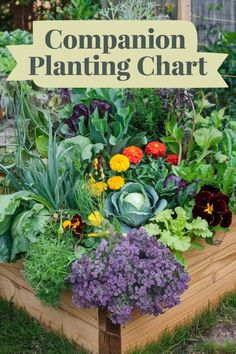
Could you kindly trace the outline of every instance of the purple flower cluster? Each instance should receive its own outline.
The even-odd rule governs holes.
[[[85,118],[85,123],[87,126],[89,118],[97,108],[100,119],[104,117],[107,112],[108,114],[109,120],[110,122],[112,110],[112,105],[106,101],[103,101],[98,99],[94,99],[91,103],[89,109],[88,107],[81,103],[78,104],[73,107],[73,112],[71,117],[65,120],[65,122],[72,132],[76,133],[78,130],[78,124],[82,116],[83,117]]]
[[[134,229],[129,231],[127,238],[120,235],[112,238],[108,241],[103,239],[96,250],[92,254],[84,256],[72,264],[72,272],[68,279],[72,285],[73,293],[73,303],[79,307],[100,307],[107,308],[112,322],[123,324],[129,320],[134,309],[138,308],[144,313],[148,313],[156,316],[164,312],[166,308],[171,308],[180,302],[180,295],[187,289],[190,278],[188,273],[181,264],[178,263],[168,248],[164,245],[157,241],[156,237],[149,237],[144,229]]]
[[[60,97],[62,104],[66,104],[71,102],[70,90],[67,88],[63,88],[59,90]]]

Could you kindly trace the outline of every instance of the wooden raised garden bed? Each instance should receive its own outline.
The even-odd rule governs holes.
[[[220,244],[212,246],[206,245],[204,251],[193,250],[186,256],[191,276],[190,288],[183,294],[181,304],[169,310],[164,314],[158,317],[147,315],[134,314],[132,321],[122,326],[112,324],[107,317],[106,311],[96,309],[78,310],[71,304],[71,293],[65,292],[62,297],[60,308],[44,307],[34,295],[32,290],[21,275],[22,263],[0,265],[0,296],[10,300],[18,306],[23,307],[34,317],[48,327],[64,335],[95,354],[120,354],[137,345],[145,345],[149,340],[154,340],[166,329],[172,329],[176,326],[190,319],[199,311],[206,307],[209,302],[216,303],[220,296],[227,292],[235,289],[236,277],[236,217],[234,217],[230,232],[225,235],[219,233],[216,238]]]

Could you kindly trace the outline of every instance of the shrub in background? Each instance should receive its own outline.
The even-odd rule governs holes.
[[[163,105],[162,99],[158,96],[157,91],[153,89],[146,88],[144,89],[133,89],[128,91],[126,96],[128,102],[132,101],[135,111],[135,113],[131,121],[131,125],[140,131],[145,131],[150,138],[150,140],[154,140],[164,133],[165,127],[164,129],[165,123]]]

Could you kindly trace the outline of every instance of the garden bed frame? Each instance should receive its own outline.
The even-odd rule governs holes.
[[[216,234],[217,245],[212,246],[206,245],[205,250],[201,251],[195,250],[190,252],[186,257],[191,276],[190,288],[183,295],[181,304],[167,311],[163,315],[156,317],[135,313],[132,320],[125,325],[113,325],[110,321],[105,310],[98,309],[78,310],[71,304],[71,292],[65,292],[61,299],[61,304],[59,308],[43,307],[40,300],[36,298],[31,288],[21,275],[22,263],[0,265],[0,296],[9,300],[20,307],[24,307],[28,313],[53,330],[65,336],[95,354],[124,354],[132,347],[146,344],[151,340],[155,340],[167,329],[171,330],[189,320],[198,312],[208,306],[209,302],[216,303],[223,294],[235,289],[236,279],[236,217],[234,217],[230,232],[225,235],[221,233]]]

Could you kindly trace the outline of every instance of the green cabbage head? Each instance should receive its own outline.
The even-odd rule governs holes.
[[[157,194],[153,187],[149,186],[144,186],[139,183],[128,183],[119,191],[109,195],[105,204],[104,208],[107,216],[114,216],[123,224],[129,227],[137,227],[141,225],[159,211],[163,210],[167,205],[167,201],[164,199],[159,199]]]

